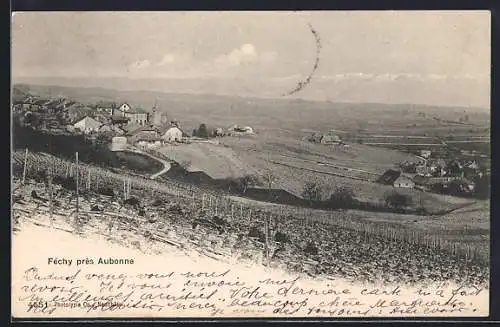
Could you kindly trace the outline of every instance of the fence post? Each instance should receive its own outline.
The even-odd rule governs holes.
[[[204,210],[205,204],[205,195],[203,192],[202,197],[202,212]]]
[[[233,204],[231,204],[231,220],[233,220]]]
[[[49,215],[50,221],[52,228],[53,226],[53,199],[52,180],[52,175],[53,173],[51,168],[49,166],[48,171],[48,178],[49,196],[49,210],[50,208]]]
[[[23,186],[25,184],[25,180],[27,167],[28,148],[26,148],[25,153],[24,165],[23,170],[22,182]]]
[[[266,219],[265,220],[264,224],[265,232],[265,250],[266,266],[269,266],[270,262],[269,253],[269,226],[270,216]]]
[[[218,211],[217,213],[218,205],[218,199],[219,198],[215,197],[215,216],[217,216],[217,215]]]
[[[76,219],[78,222],[79,216],[79,176],[78,157],[78,152],[75,153],[76,161]]]
[[[87,190],[91,189],[90,188],[91,179],[91,175],[90,168],[88,170],[87,186]]]

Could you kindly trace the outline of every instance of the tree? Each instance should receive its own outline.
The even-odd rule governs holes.
[[[355,202],[355,197],[354,192],[350,189],[345,187],[341,187],[337,189],[336,189],[329,199],[330,204],[340,207],[347,207],[351,205]]]
[[[97,150],[107,149],[108,145],[112,142],[112,134],[102,133],[98,135],[97,136],[94,141],[94,145]]]
[[[258,184],[259,182],[256,176],[250,175],[247,175],[240,177],[230,180],[229,186],[230,190],[233,188],[237,190],[238,192],[242,194],[246,194],[247,191],[250,186]]]
[[[303,189],[302,196],[304,199],[309,200],[311,204],[317,201],[321,201],[323,196],[323,190],[321,186],[318,183],[314,182],[306,182]]]
[[[204,123],[200,124],[200,125],[196,134],[198,137],[207,138],[209,137],[209,134],[206,125]]]
[[[269,191],[272,188],[272,184],[277,180],[276,178],[271,171],[266,171],[264,174],[264,178]]]
[[[195,137],[197,136],[197,130],[195,129],[193,129],[192,136]]]
[[[453,160],[447,165],[447,169],[449,172],[451,177],[452,176],[460,176],[462,172],[462,169],[460,165],[457,161]]]
[[[385,203],[387,207],[398,209],[408,206],[411,204],[411,197],[407,195],[401,194],[397,192],[393,191],[394,192],[387,193],[385,196]]]

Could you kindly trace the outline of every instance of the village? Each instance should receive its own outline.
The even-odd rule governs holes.
[[[227,128],[217,127],[209,131],[204,123],[201,123],[198,129],[193,130],[192,135],[187,134],[182,128],[178,120],[168,120],[167,115],[155,104],[150,113],[139,107],[134,108],[127,103],[117,104],[113,102],[100,102],[93,104],[83,104],[67,99],[47,100],[28,96],[13,103],[13,112],[18,118],[22,125],[28,126],[54,134],[83,134],[86,138],[93,139],[100,135],[104,135],[110,139],[109,147],[111,151],[124,151],[131,146],[139,149],[148,150],[156,149],[166,144],[175,144],[199,142],[211,142],[217,144],[217,141],[207,139],[231,135],[254,135],[252,127],[234,125]]]
[[[380,184],[391,185],[397,188],[417,189],[422,191],[461,196],[471,195],[476,192],[476,187],[483,189],[485,178],[489,170],[484,166],[479,164],[476,160],[464,159],[458,159],[446,160],[442,158],[431,158],[431,151],[427,150],[422,150],[419,157],[417,156],[418,161],[406,161],[399,164],[399,169],[389,169],[377,180]]]

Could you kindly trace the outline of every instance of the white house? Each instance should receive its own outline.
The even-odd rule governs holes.
[[[85,133],[89,133],[91,132],[98,131],[102,124],[98,121],[94,119],[91,117],[86,116],[73,125],[75,129],[79,129],[81,131]]]
[[[126,104],[128,103],[123,103],[119,108],[118,110],[124,113],[130,111],[131,109],[130,105]]]
[[[162,138],[166,141],[169,142],[180,142],[182,139],[183,132],[177,127],[170,127],[165,133]]]
[[[415,187],[415,183],[409,178],[404,176],[400,176],[394,181],[393,185],[394,187],[403,188],[413,188]]]

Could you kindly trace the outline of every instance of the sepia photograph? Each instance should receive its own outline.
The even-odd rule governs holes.
[[[11,296],[12,318],[28,319],[77,318],[320,318],[487,317],[490,313],[490,122],[491,19],[489,11],[298,11],[30,12],[11,13],[11,185],[12,267]]]

